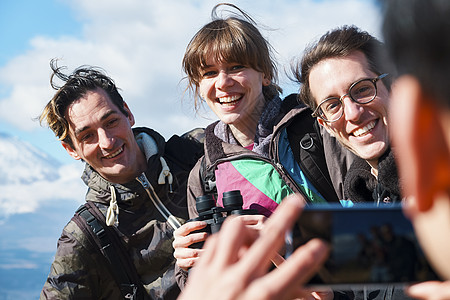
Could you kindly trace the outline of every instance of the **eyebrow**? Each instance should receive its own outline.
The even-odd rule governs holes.
[[[363,80],[373,79],[369,77],[362,77],[358,79],[349,84],[347,88],[346,87],[347,94],[350,88],[351,87],[356,83]],[[321,102],[322,102],[329,99],[336,98],[340,98],[340,96],[327,96],[329,97],[325,97]]]
[[[110,117],[111,115],[119,113],[115,110],[111,110],[105,114],[101,117],[100,121],[103,121]],[[76,137],[83,132],[89,129],[91,127],[89,126],[84,126],[84,127],[77,129],[74,132],[75,137]]]
[[[202,65],[202,67],[201,65],[199,69],[202,70],[206,69],[211,68],[214,66],[212,65]]]

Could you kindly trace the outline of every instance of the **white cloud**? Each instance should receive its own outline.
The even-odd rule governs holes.
[[[31,262],[25,259],[11,259],[8,263],[0,264],[0,269],[8,270],[17,269],[36,269],[40,266],[39,265],[33,262]]]
[[[0,202],[0,216],[6,216],[13,214],[33,212],[46,203],[53,201],[67,201],[71,202],[76,201],[83,204],[86,190],[85,184],[81,181],[80,176],[84,165],[80,163],[75,163],[70,165],[65,165],[56,170],[58,173],[58,180],[50,181],[44,179],[35,181],[31,183],[16,183],[5,185],[1,185]]]
[[[61,64],[67,65],[69,71],[82,64],[89,64],[103,67],[116,81],[135,115],[138,125],[145,125],[155,129],[167,137],[174,133],[180,134],[193,127],[204,126],[211,121],[195,117],[192,107],[181,104],[181,99],[189,95],[183,95],[184,85],[179,83],[183,75],[181,71],[181,60],[186,46],[193,34],[204,24],[210,20],[210,12],[216,1],[181,0],[163,1],[134,0],[130,1],[112,0],[91,1],[87,0],[69,2],[84,27],[81,37],[64,36],[55,38],[43,37],[36,37],[31,41],[32,49],[15,58],[0,69],[0,85],[8,86],[11,92],[6,98],[0,99],[0,118],[23,130],[31,130],[39,125],[31,119],[38,115],[53,93],[48,82],[50,71],[48,64],[50,59],[56,57],[62,58]],[[380,14],[373,2],[360,0],[297,1],[287,0],[280,1],[262,0],[256,6],[254,1],[233,1],[266,27],[274,30],[262,30],[277,51],[281,66],[280,71],[287,65],[293,56],[299,56],[306,44],[330,29],[343,24],[355,24],[376,35],[379,31]],[[293,91],[297,88],[282,78],[282,85],[289,91]],[[181,120],[176,122],[167,120]]]
[[[116,81],[135,116],[138,126],[150,126],[168,138],[174,133],[179,134],[196,127],[206,126],[216,118],[205,108],[196,116],[188,93],[184,94],[185,83],[182,79],[181,61],[187,44],[198,29],[210,20],[211,9],[218,1],[181,0],[163,1],[133,0],[129,1],[113,0],[81,0],[68,2],[77,17],[82,23],[82,35],[52,37],[36,36],[30,41],[31,49],[17,56],[0,68],[0,86],[11,92],[0,101],[0,119],[22,130],[37,130],[38,122],[33,121],[54,93],[49,84],[50,73],[49,62],[52,58],[61,58],[60,64],[68,67],[68,71],[85,64],[102,67]],[[254,1],[240,0],[233,2],[246,11],[257,21],[262,32],[276,49],[282,86],[287,94],[298,89],[282,75],[292,58],[300,56],[305,46],[330,29],[346,24],[354,24],[379,37],[380,13],[373,1],[357,0],[324,0],[320,1],[304,0],[300,1],[284,0],[280,1],[260,0],[256,6]],[[59,172],[65,175],[54,181],[41,179],[30,184],[22,184],[18,181],[1,187],[0,200],[0,211],[6,214],[30,212],[51,199],[66,199],[82,201],[86,188],[79,178],[81,171],[81,163],[62,167]],[[42,147],[60,147],[59,143],[53,143]]]

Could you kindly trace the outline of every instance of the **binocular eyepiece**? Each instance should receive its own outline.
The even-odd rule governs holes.
[[[203,221],[207,223],[207,226],[201,230],[194,232],[202,232],[215,233],[219,231],[227,216],[234,215],[249,215],[258,214],[257,210],[251,209],[243,209],[243,199],[239,190],[231,190],[223,193],[222,201],[223,203],[223,207],[217,206],[213,194],[208,194],[200,196],[196,198],[196,206],[199,216],[188,221]],[[193,248],[201,248],[204,243],[197,243],[190,246]]]

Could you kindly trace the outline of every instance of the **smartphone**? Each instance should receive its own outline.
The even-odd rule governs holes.
[[[412,225],[402,212],[401,205],[389,205],[377,206],[370,204],[360,204],[349,208],[338,205],[310,205],[305,208],[292,230],[292,244],[294,249],[312,238],[321,238],[330,244],[331,250],[329,258],[316,276],[307,285],[314,288],[329,287],[342,289],[359,286],[370,286],[377,287],[389,285],[402,286],[416,282],[439,279],[428,264],[415,236]]]

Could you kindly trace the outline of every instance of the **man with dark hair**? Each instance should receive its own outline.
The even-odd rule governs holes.
[[[358,157],[347,170],[343,170],[336,158],[334,151],[327,154],[328,146],[324,144],[328,168],[347,172],[344,184],[344,199],[356,202],[374,201],[378,203],[387,203],[399,201],[399,190],[396,169],[393,156],[390,150],[388,120],[388,108],[390,85],[393,75],[387,62],[385,47],[381,42],[368,33],[354,26],[344,26],[327,32],[317,42],[306,48],[305,52],[298,66],[294,67],[294,74],[301,86],[300,95],[300,100],[307,104],[313,111],[313,115],[321,126],[328,134],[332,136],[345,148],[351,151]]]
[[[409,199],[405,212],[411,220],[423,249],[433,267],[443,279],[450,280],[450,87],[448,83],[448,75],[450,71],[450,2],[445,0],[393,0],[387,2],[383,31],[387,46],[393,62],[397,69],[399,77],[393,87],[391,118],[393,149],[398,155],[399,172],[405,183],[403,193]],[[413,286],[408,290],[412,296],[422,299],[450,299],[450,281],[444,282],[427,282]]]
[[[40,117],[40,122],[48,124],[70,156],[86,163],[82,178],[89,188],[86,197],[86,202],[65,227],[59,240],[56,254],[50,273],[41,293],[41,299],[175,299],[179,292],[174,275],[174,263],[172,243],[174,230],[187,219],[186,194],[186,182],[190,170],[202,153],[203,146],[190,135],[182,137],[173,136],[167,143],[161,135],[149,128],[131,128],[136,123],[130,109],[119,93],[114,81],[97,68],[81,66],[68,76],[62,73],[56,62],[52,61],[52,71],[51,84],[57,91],[53,98],[49,101]],[[57,77],[65,83],[60,88],[54,81]]]

